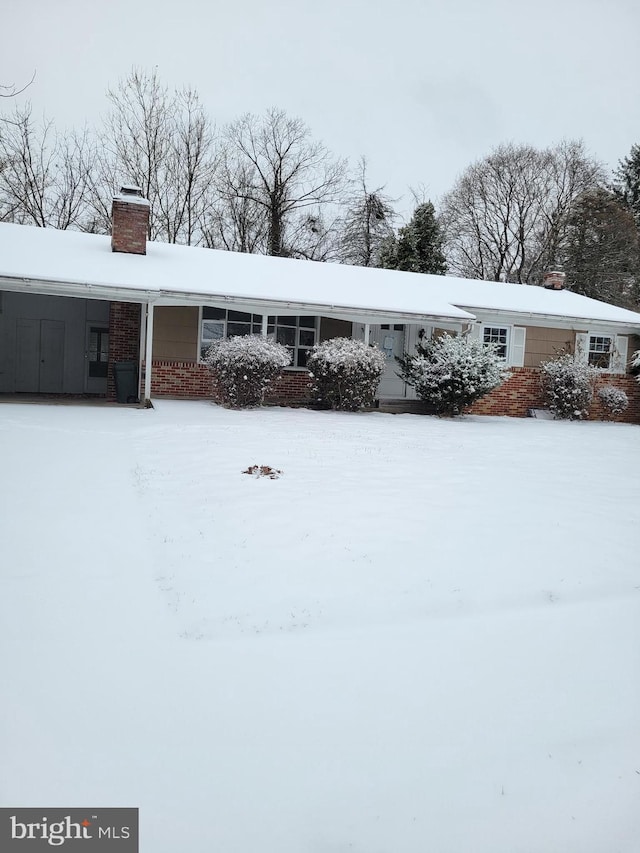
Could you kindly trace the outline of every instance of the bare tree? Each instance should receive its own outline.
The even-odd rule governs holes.
[[[237,163],[225,149],[221,158],[221,164],[216,183],[215,199],[205,211],[203,231],[205,245],[214,248],[247,253],[266,254],[268,242],[268,229],[263,207],[254,200],[251,195],[254,169],[248,163]]]
[[[222,199],[240,200],[249,203],[248,212],[252,215],[257,212],[262,223],[254,222],[253,230],[266,232],[266,250],[268,254],[282,256],[298,256],[301,250],[298,242],[301,224],[308,216],[320,221],[322,209],[338,200],[345,172],[344,161],[334,158],[323,144],[312,140],[307,126],[299,119],[288,117],[282,110],[270,109],[263,118],[248,114],[226,128],[224,134],[224,160],[218,192]]]
[[[52,121],[44,120],[39,126],[33,121],[31,107],[27,105],[0,121],[0,220],[63,229],[74,227],[84,229],[87,219],[87,201],[90,184],[90,172],[95,158],[95,149],[88,131],[82,133],[59,134]]]
[[[441,219],[445,232],[447,261],[451,270],[466,277],[522,283],[538,283],[545,268],[558,263],[572,204],[587,189],[598,186],[604,177],[602,167],[586,153],[580,142],[564,142],[554,148],[540,151],[530,146],[510,144],[499,146],[487,157],[473,164],[466,170],[443,200]]]
[[[35,80],[36,73],[35,70],[30,81],[19,88],[16,84],[0,84],[0,98],[12,98],[24,92]]]
[[[384,193],[383,185],[372,190],[367,184],[367,162],[365,157],[361,156],[358,163],[356,176],[352,179],[342,228],[341,245],[343,262],[366,267],[381,265],[380,253],[384,244],[394,236],[393,225],[398,216],[393,208],[394,200]]]
[[[149,74],[134,69],[128,77],[106,93],[113,107],[102,132],[102,155],[94,189],[96,221],[108,228],[112,194],[122,183],[137,184],[151,204],[149,238],[175,243],[197,244],[205,241],[202,229],[206,210],[210,203],[216,164],[214,130],[194,91],[187,89],[170,93],[155,71]]]

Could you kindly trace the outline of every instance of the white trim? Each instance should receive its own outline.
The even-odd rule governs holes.
[[[504,330],[507,332],[505,346],[506,353],[505,356],[505,363],[510,366],[511,364],[511,345],[513,334],[513,328],[511,325],[502,323],[481,323],[479,330],[479,339],[482,343],[486,343],[484,337],[485,329],[493,329]]]
[[[510,354],[509,365],[516,367],[524,367],[526,350],[526,327],[517,325],[512,327]]]
[[[154,318],[154,305],[151,301],[148,305],[147,316],[146,344],[145,363],[145,371],[144,398],[142,402],[143,406],[147,407],[151,405],[151,389],[152,367],[153,334]]]
[[[625,374],[627,370],[628,354],[628,336],[616,335],[613,342],[614,350],[613,348],[611,372],[622,374]]]
[[[146,325],[148,309],[148,303],[141,303],[140,308],[140,322],[139,345],[138,385],[140,386],[143,365],[146,348]],[[140,387],[138,387],[138,395],[140,392]],[[141,405],[144,405],[143,401],[141,399]]]

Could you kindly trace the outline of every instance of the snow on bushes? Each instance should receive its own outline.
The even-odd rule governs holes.
[[[556,418],[573,420],[586,417],[593,398],[593,385],[597,374],[597,370],[573,354],[565,353],[557,357],[541,364],[542,384],[544,397],[549,408]]]
[[[632,372],[638,371],[636,377],[636,381],[640,383],[640,349],[633,354],[631,361]]]
[[[379,348],[370,346],[363,342],[346,338],[334,338],[314,346],[309,352],[307,364],[312,380],[313,395],[320,402],[334,409],[352,411],[372,405],[375,398],[379,382],[385,367],[386,358]]]
[[[466,337],[446,334],[419,344],[417,355],[406,355],[400,360],[401,375],[407,383],[413,386],[421,399],[433,405],[438,414],[454,416],[504,382],[509,377],[509,372],[495,345]]]
[[[615,416],[621,414],[628,408],[629,402],[628,396],[623,390],[607,384],[598,390],[597,395],[603,408],[609,416]]]
[[[287,348],[262,336],[238,336],[215,341],[206,353],[205,360],[217,383],[217,388],[223,403],[234,408],[254,407],[262,404],[265,390],[271,381],[278,376],[281,370],[291,363],[291,354]]]

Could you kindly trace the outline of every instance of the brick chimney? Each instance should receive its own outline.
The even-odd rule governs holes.
[[[564,289],[566,276],[565,272],[559,271],[548,271],[543,276],[543,286],[547,289],[560,290]]]
[[[150,209],[149,202],[142,197],[142,191],[138,186],[122,186],[119,196],[114,196],[112,206],[112,234],[111,247],[113,252],[118,252],[140,254],[146,254],[146,246]]]

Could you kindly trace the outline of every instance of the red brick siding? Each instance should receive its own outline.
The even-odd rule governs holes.
[[[512,368],[512,373],[507,382],[471,407],[469,412],[475,414],[526,417],[529,408],[545,408],[540,386],[540,370],[533,368]],[[195,362],[160,360],[153,360],[152,396],[191,399],[203,398],[216,399],[215,384],[207,367]],[[300,404],[310,401],[309,377],[305,371],[284,371],[281,377],[275,381],[265,398],[268,403]],[[599,385],[610,384],[625,390],[630,400],[629,409],[615,420],[640,424],[640,386],[632,376],[604,374],[599,380]],[[603,418],[603,412],[596,395],[590,414],[591,419],[597,420]],[[123,323],[123,303],[115,303],[112,307],[114,313],[118,313],[120,327]],[[118,358],[137,358],[137,337],[135,349],[119,355]],[[140,309],[135,305],[124,305],[126,309]]]
[[[115,386],[113,374],[113,364],[117,361],[138,361],[139,355],[140,315],[141,305],[137,303],[111,302],[110,306],[109,323],[109,345],[108,384],[107,397],[115,400]]]
[[[493,415],[507,415],[517,417],[526,417],[529,408],[544,408],[545,404],[541,396],[540,377],[540,370],[533,368],[513,368],[508,380],[499,387],[483,398],[472,405],[468,411],[472,414]]]
[[[541,389],[540,370],[533,368],[511,368],[511,376],[504,384],[479,401],[473,404],[468,411],[472,414],[491,415],[505,415],[517,417],[526,417],[529,408],[545,408],[546,405],[542,397]],[[597,387],[609,384],[624,390],[629,398],[630,404],[626,412],[614,419],[618,422],[640,423],[640,386],[632,375],[602,374],[598,380]],[[589,414],[590,420],[601,420],[605,415],[596,393]]]
[[[616,374],[603,374],[596,385],[596,391],[589,415],[589,420],[601,420],[609,417],[601,404],[597,395],[597,389],[607,385],[611,385],[624,391],[629,399],[629,408],[623,413],[612,419],[618,422],[622,422],[640,424],[640,385],[633,376]]]
[[[152,396],[163,397],[172,397],[186,399],[201,398],[216,399],[215,385],[207,366],[194,362],[159,360],[154,360],[152,374]],[[281,377],[275,381],[265,397],[266,401],[272,403],[301,403],[309,400],[309,377],[306,371],[284,371]]]

